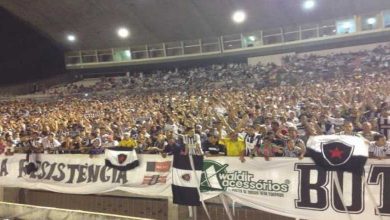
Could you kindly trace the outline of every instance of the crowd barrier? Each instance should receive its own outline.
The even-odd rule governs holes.
[[[203,175],[200,181],[201,198],[205,200],[216,198],[221,195],[228,197],[232,202],[233,212],[236,205],[242,205],[274,214],[295,218],[310,219],[346,218],[347,213],[352,215],[353,219],[380,219],[377,210],[381,213],[383,219],[390,219],[390,159],[381,160],[369,159],[366,164],[364,176],[326,171],[316,166],[310,158],[299,160],[295,158],[271,158],[271,161],[266,161],[262,158],[247,158],[245,163],[241,163],[238,157],[210,157],[205,159],[203,166]],[[151,197],[172,198],[171,190],[172,176],[171,169],[172,157],[163,158],[157,155],[139,155],[140,166],[128,171],[120,171],[105,166],[105,156],[101,155],[91,158],[87,155],[41,155],[40,170],[33,174],[27,175],[24,168],[27,163],[23,154],[16,154],[10,157],[0,156],[0,185],[4,187],[15,187],[33,189],[40,189],[63,193],[80,194],[99,194],[114,191],[119,191]],[[335,174],[340,181],[343,195],[348,212],[344,208],[334,183]]]

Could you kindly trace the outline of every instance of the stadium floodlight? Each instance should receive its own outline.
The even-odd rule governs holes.
[[[76,39],[75,35],[71,34],[67,36],[67,40],[71,42],[74,42]]]
[[[370,18],[368,18],[366,22],[368,23],[366,24],[373,25],[376,23],[376,18],[372,17]]]
[[[246,19],[246,13],[243,11],[239,10],[239,11],[234,12],[232,16],[232,20],[236,23],[241,23],[245,21]]]
[[[127,38],[129,35],[129,30],[126,28],[122,27],[118,29],[117,33],[120,38]]]
[[[304,8],[302,9],[308,10],[313,9],[315,5],[315,1],[313,0],[308,0],[304,1],[302,7]]]

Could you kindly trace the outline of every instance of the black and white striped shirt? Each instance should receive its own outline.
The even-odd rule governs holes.
[[[373,155],[373,156],[378,157],[385,157],[386,155],[390,155],[390,142],[385,142],[387,143],[383,146],[377,146],[375,142],[372,142],[370,143],[369,152],[374,154]]]
[[[245,153],[248,157],[250,155],[253,149],[257,146],[259,147],[261,143],[261,137],[260,135],[256,133],[252,135],[251,135],[247,133],[244,137],[245,145],[246,151],[245,149]]]
[[[381,133],[386,136],[386,139],[389,139],[390,137],[390,116],[386,116],[388,117],[380,117],[378,120],[378,125],[380,133]]]
[[[190,154],[197,155],[202,155],[203,153],[201,146],[201,140],[199,135],[197,134],[192,135],[194,136],[184,135],[183,136],[183,145],[184,143],[187,148],[188,146],[189,152]]]

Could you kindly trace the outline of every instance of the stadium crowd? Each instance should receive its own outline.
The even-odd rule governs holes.
[[[48,93],[56,94],[52,100],[40,101],[34,100],[2,101],[0,128],[0,154],[9,155],[31,151],[45,153],[87,153],[92,155],[103,153],[106,147],[118,146],[133,147],[140,153],[168,155],[175,149],[182,148],[185,153],[192,149],[210,156],[222,155],[237,156],[244,163],[246,157],[262,156],[267,160],[275,156],[281,156],[302,158],[305,154],[305,144],[310,136],[335,134],[356,135],[365,138],[370,144],[370,154],[380,159],[390,154],[390,143],[386,141],[390,136],[390,46],[381,46],[370,51],[322,56],[310,55],[285,57],[282,66],[271,64],[262,65],[230,64],[171,71],[158,71],[149,74],[137,73],[125,78],[106,78],[91,87],[69,85],[60,94],[54,90]],[[90,92],[90,97],[75,96],[70,94]],[[99,91],[113,91],[114,95],[98,95]],[[133,90],[144,91],[137,93]]]

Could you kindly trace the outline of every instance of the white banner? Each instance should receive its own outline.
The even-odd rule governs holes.
[[[271,161],[266,161],[262,158],[246,159],[246,163],[241,163],[237,158],[215,157],[204,161],[204,174],[201,181],[201,189],[205,198],[213,197],[219,193],[223,193],[229,197],[236,203],[275,214],[306,219],[348,219],[341,201],[331,180],[336,173],[323,170],[314,165],[311,159],[299,160],[295,158],[272,158]],[[371,200],[360,176],[354,176],[350,173],[339,173],[339,179],[344,195],[344,201],[353,219],[380,219],[375,213],[375,203],[380,206],[379,210],[384,215],[388,215],[382,219],[390,219],[390,160],[369,160],[365,167],[366,174],[364,178],[374,196],[374,201]]]
[[[104,165],[105,159],[104,154],[91,158],[87,155],[80,155],[76,154],[70,155],[40,155],[40,169],[33,174],[27,175],[24,168],[27,164],[25,155],[21,154],[16,154],[8,157],[4,156],[0,156],[0,185],[7,187],[16,187],[34,189],[40,189],[63,193],[82,194],[89,194],[102,193],[116,190],[120,190],[136,194],[151,196],[171,196],[171,176],[170,174],[172,158],[164,158],[151,155],[139,155],[140,166],[126,172],[110,168]]]
[[[311,159],[307,158],[300,160],[293,158],[272,158],[271,161],[266,161],[262,158],[247,159],[245,163],[241,163],[237,157],[214,157],[204,159],[204,171],[201,182],[202,197],[207,199],[223,193],[237,203],[254,208],[281,215],[307,219],[343,219],[347,218],[341,201],[332,183],[335,173],[325,171],[315,166]],[[130,171],[123,172],[104,166],[104,155],[91,158],[87,155],[41,155],[40,170],[30,176],[25,173],[24,167],[27,163],[24,154],[7,157],[0,156],[0,185],[7,187],[16,187],[48,190],[62,193],[85,194],[101,193],[118,190],[149,196],[172,196],[171,187],[172,180],[171,169],[172,157],[164,158],[154,155],[139,155],[140,166]],[[379,219],[375,212],[375,202],[384,217],[383,219],[390,219],[390,160],[373,160],[369,159],[365,167],[364,183],[359,176],[353,176],[349,173],[338,174],[344,196],[344,200],[353,219]],[[375,198],[370,199],[369,192],[364,185],[365,181],[367,185]]]

